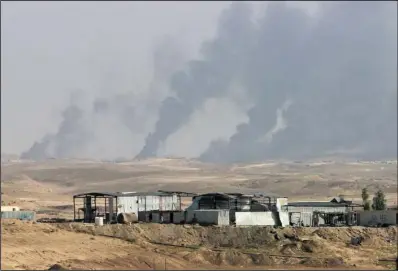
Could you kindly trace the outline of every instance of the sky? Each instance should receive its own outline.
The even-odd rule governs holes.
[[[297,159],[336,153],[354,153],[357,158],[379,158],[396,157],[396,143],[397,15],[395,2],[261,2],[129,2],[1,2],[2,132],[1,141],[2,153],[24,153],[26,158],[65,157],[115,159],[120,157],[183,156],[214,162],[235,162],[282,158]]]
[[[153,70],[152,65],[153,49],[157,41],[165,36],[172,36],[189,56],[195,55],[201,42],[214,34],[217,17],[222,9],[227,6],[229,2],[141,2],[135,1],[65,2],[11,1],[1,3],[1,73],[2,152],[19,153],[27,149],[39,138],[49,131],[55,130],[59,122],[60,114],[68,99],[70,91],[80,89],[90,93],[100,93],[106,89],[114,93],[144,91],[150,83]],[[117,69],[114,82],[107,82],[102,78],[113,69]]]

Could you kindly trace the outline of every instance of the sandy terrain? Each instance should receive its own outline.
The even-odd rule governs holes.
[[[264,228],[237,234],[241,229],[222,230],[216,227],[207,228],[175,225],[139,224],[131,226],[114,225],[96,229],[91,226],[68,224],[55,225],[14,221],[2,221],[2,269],[47,269],[53,264],[58,263],[69,269],[165,269],[165,262],[167,269],[241,269],[326,268],[381,268],[387,265],[377,262],[378,258],[396,258],[396,228],[374,229],[349,228],[319,229],[302,229],[297,235],[311,239],[312,252],[304,251],[302,242],[283,250],[282,238],[275,242],[274,235]],[[361,188],[367,187],[372,194],[380,187],[385,191],[390,205],[396,205],[397,192],[397,163],[336,163],[332,162],[310,163],[281,163],[271,162],[262,164],[219,166],[184,159],[154,159],[150,160],[120,163],[107,163],[71,160],[38,162],[3,162],[1,174],[2,203],[19,206],[27,210],[35,210],[39,217],[59,217],[72,218],[72,195],[81,192],[177,190],[191,192],[221,191],[242,192],[260,191],[273,195],[287,196],[291,200],[330,200],[333,196],[344,194],[347,199],[360,201]],[[366,237],[366,242],[360,247],[347,247],[350,237],[358,235]],[[259,243],[250,236],[267,239],[266,243]],[[213,240],[235,240],[226,244],[218,243]],[[285,257],[290,255],[299,257]]]
[[[295,233],[299,241],[293,241],[288,238],[293,235],[292,229],[246,228],[228,228],[151,224],[121,225],[109,225],[101,227],[74,223],[70,224],[45,224],[7,220],[2,222],[2,256],[1,269],[47,269],[55,263],[69,269],[158,269],[163,270],[170,269],[253,269],[314,268],[331,269],[391,269],[392,266],[381,265],[377,260],[381,258],[396,258],[396,242],[397,228],[367,229],[357,227],[351,228],[298,229]],[[364,236],[365,241],[361,246],[353,247],[348,245],[351,236]],[[277,241],[275,235],[280,236]]]

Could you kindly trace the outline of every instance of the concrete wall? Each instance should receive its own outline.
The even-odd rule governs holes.
[[[172,223],[176,224],[180,224],[181,222],[185,220],[185,212],[174,212],[173,219]]]
[[[172,221],[171,222],[171,217],[170,212],[163,212],[165,213],[161,213],[161,222],[164,223],[171,223]]]
[[[283,227],[285,227],[290,225],[289,213],[287,212],[279,212],[279,216],[282,228]]]
[[[281,212],[283,207],[281,206],[286,206],[288,203],[288,198],[277,198],[276,207],[278,212]]]
[[[236,225],[239,226],[252,226],[256,225],[260,226],[270,225],[274,226],[276,224],[274,216],[272,212],[237,212],[235,213],[236,219]]]
[[[155,223],[160,223],[161,221],[160,214],[158,213],[152,213],[152,221],[150,222]]]
[[[1,206],[1,210],[2,212],[5,211],[9,212],[14,211],[20,211],[20,208],[17,206]]]
[[[141,211],[139,212],[138,213],[138,220],[144,222],[149,222],[149,219],[150,213]]]
[[[208,225],[229,225],[230,221],[229,210],[217,209],[213,209],[215,210],[195,210],[193,214],[199,224]]]
[[[195,209],[186,209],[184,216],[184,219],[186,223],[192,223],[192,221],[194,217]]]
[[[386,210],[382,211],[362,211],[358,212],[358,224],[362,226],[371,226],[381,224],[396,225],[397,223],[397,210]]]

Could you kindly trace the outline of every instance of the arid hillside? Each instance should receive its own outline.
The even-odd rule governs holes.
[[[374,269],[393,268],[394,263],[379,260],[396,258],[396,244],[397,228],[330,228],[274,229],[263,227],[246,228],[224,227],[209,227],[151,224],[93,226],[75,223],[49,224],[2,220],[2,269],[47,269],[54,264],[59,264],[69,269],[164,269],[210,269],[309,269]],[[149,160],[119,163],[65,160],[51,160],[43,162],[26,162],[16,161],[3,163],[1,174],[2,204],[19,206],[23,209],[37,211],[37,217],[56,217],[69,218],[73,217],[72,200],[73,194],[92,191],[102,192],[171,190],[197,192],[221,191],[232,192],[250,192],[259,191],[269,194],[289,197],[289,201],[298,200],[327,200],[342,193],[347,199],[360,201],[361,189],[366,186],[371,194],[380,188],[386,193],[389,205],[396,205],[397,177],[397,163],[275,162],[245,165],[213,165],[185,159],[153,159]],[[349,245],[351,237],[363,236],[364,242],[359,246]]]
[[[397,163],[371,163],[315,162],[311,163],[299,162],[287,162],[283,163],[271,162],[259,164],[241,165],[223,165],[206,164],[186,159],[153,159],[148,160],[120,163],[111,163],[87,161],[61,160],[51,160],[44,162],[15,162],[2,164],[1,181],[4,200],[15,200],[20,202],[19,198],[41,201],[51,201],[54,195],[67,201],[75,193],[91,191],[146,191],[158,189],[197,192],[221,191],[230,192],[240,191],[245,192],[261,191],[270,194],[288,197],[292,199],[327,199],[343,193],[348,199],[360,200],[360,192],[363,187],[367,187],[369,191],[373,192],[380,188],[387,194],[390,205],[396,201],[397,181]]]

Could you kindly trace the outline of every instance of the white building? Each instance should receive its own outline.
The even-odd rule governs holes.
[[[79,194],[74,196],[74,221],[83,221],[87,223],[93,223],[96,217],[103,217],[106,224],[116,220],[117,215],[120,213],[134,213],[141,218],[141,214],[148,215],[154,212],[166,212],[181,211],[181,198],[177,193],[167,192],[128,192],[106,193],[92,193]],[[76,202],[77,199],[83,199],[82,205],[78,206]],[[145,220],[143,217],[138,220]]]

